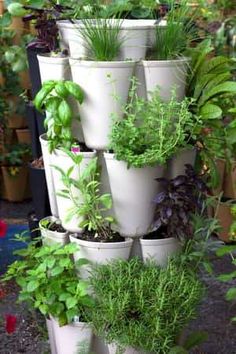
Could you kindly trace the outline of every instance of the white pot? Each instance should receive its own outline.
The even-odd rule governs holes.
[[[152,96],[149,94],[159,86],[161,97],[165,100],[169,100],[171,96],[171,91],[175,86],[176,90],[176,95],[178,100],[181,101],[185,95],[186,79],[189,60],[188,58],[181,58],[183,59],[171,60],[147,61],[143,61],[145,77],[147,93],[148,99]]]
[[[59,217],[62,223],[62,226],[67,230],[71,232],[80,232],[83,230],[79,225],[84,219],[80,216],[74,215],[70,221],[66,221],[67,215],[70,210],[74,206],[73,202],[69,199],[64,198],[58,195],[57,193],[65,189],[60,172],[53,167],[52,167],[55,190],[56,190],[56,199],[58,208]],[[55,149],[52,155],[52,164],[60,168],[66,173],[73,165],[74,167],[70,177],[76,180],[79,180],[81,174],[89,163],[91,159],[95,157],[96,153],[94,152],[82,152],[83,159],[80,165],[75,165],[71,158],[65,153],[59,149]],[[72,194],[79,204],[83,204],[83,198],[80,191],[72,185]]]
[[[75,261],[81,258],[85,258],[94,264],[105,264],[112,260],[121,259],[128,260],[130,255],[130,251],[132,246],[133,240],[131,239],[127,239],[123,242],[106,242],[108,243],[87,241],[76,238],[74,235],[70,235],[70,241],[79,245],[79,249],[74,255]]]
[[[85,96],[83,104],[79,107],[81,122],[85,140],[87,146],[93,149],[102,150],[106,149],[109,144],[109,137],[112,125],[112,113],[114,113],[121,119],[123,115],[123,106],[127,101],[130,84],[130,79],[133,73],[135,62],[102,62],[82,61],[70,59],[71,68],[73,81],[80,85],[83,91]],[[119,100],[115,99],[114,95],[119,96]]]
[[[81,24],[81,20],[73,20],[73,24],[71,21],[67,20],[60,20],[58,21],[57,22],[57,26],[59,31],[60,45],[61,49],[65,49],[69,50],[70,56],[76,58],[85,57],[87,52],[85,48],[83,40],[80,33]]]
[[[40,75],[42,83],[48,80],[64,80],[71,81],[72,79],[71,71],[68,57],[61,58],[59,57],[53,57],[46,55],[37,55],[38,63],[39,63]],[[80,142],[84,142],[81,124],[78,119],[79,115],[78,105],[76,101],[73,97],[69,97],[69,103],[72,109],[73,113],[72,132],[74,137],[78,139]]]
[[[125,349],[122,353],[123,354],[144,354],[144,353],[133,348],[129,347]],[[109,350],[109,354],[116,354],[117,352],[117,346],[114,344],[109,344],[108,346]]]
[[[144,67],[143,67],[142,63],[137,63],[135,67],[135,70],[134,75],[137,79],[138,80],[138,84],[136,94],[137,92],[138,97],[140,97],[146,100],[147,98],[146,82],[145,81]]]
[[[101,183],[99,187],[100,191],[100,195],[106,194],[110,194],[111,196],[111,191],[109,179],[108,175],[107,168],[103,153],[102,151],[98,151],[97,153],[99,169],[100,169],[100,183]],[[112,208],[104,212],[103,213],[104,216],[113,216],[114,218],[114,214],[113,205]]]
[[[76,354],[81,353],[86,354],[90,354],[90,351],[92,339],[92,331],[91,327],[86,323],[73,323],[60,327],[56,319],[52,319],[53,328],[55,341],[56,342],[57,354]]]
[[[53,329],[52,321],[50,319],[46,319],[46,325],[48,333],[48,334],[50,345],[51,354],[57,354],[56,345]]]
[[[140,239],[143,259],[144,261],[145,262],[151,259],[155,261],[159,266],[165,266],[167,263],[169,257],[172,256],[177,253],[180,252],[181,248],[180,242],[175,238],[171,237],[172,238],[160,239]]]
[[[100,338],[94,335],[92,345],[92,349],[91,353],[98,354],[109,354],[109,352],[108,345]]]
[[[145,58],[148,46],[150,29],[150,24],[148,25],[145,20],[122,20],[120,32],[120,37],[123,42],[120,51],[120,59],[122,60],[131,59],[137,61]]]
[[[54,222],[58,220],[58,219],[52,216],[50,216],[40,220],[39,225],[40,230],[41,232],[42,240],[43,244],[47,245],[51,245],[57,243],[59,243],[63,245],[67,244],[69,241],[69,237],[68,232],[58,232],[49,230],[42,225],[42,222],[48,220],[51,222]]]
[[[104,153],[107,167],[111,190],[116,221],[118,222],[118,229],[121,235],[129,237],[137,237],[142,235],[148,233],[152,225],[154,216],[155,208],[154,199],[160,190],[159,184],[155,179],[163,176],[164,170],[163,166],[158,166],[152,167],[148,166],[140,168],[127,167],[127,163],[123,161],[119,161],[115,159],[114,154]]]
[[[69,58],[67,57],[55,57],[51,56],[44,54],[46,55],[37,55],[37,57],[39,65],[40,75],[42,83],[48,80],[71,80],[71,72],[69,62]]]
[[[54,217],[58,217],[58,211],[56,199],[56,195],[53,177],[51,163],[52,165],[52,159],[51,161],[52,156],[49,151],[49,145],[47,139],[46,134],[44,134],[39,137],[41,145],[42,152],[44,164],[46,179],[48,192],[50,205],[51,210],[52,214]]]
[[[179,154],[168,161],[167,168],[167,178],[172,179],[180,175],[185,175],[185,164],[189,164],[193,166],[194,166],[197,152],[196,149],[192,148],[193,149],[186,149],[182,150]]]

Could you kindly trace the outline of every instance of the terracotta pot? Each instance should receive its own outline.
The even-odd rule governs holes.
[[[31,83],[30,82],[28,70],[27,70],[20,72],[19,75],[21,87],[24,89],[29,89],[31,87]]]
[[[16,133],[17,137],[19,143],[27,144],[31,144],[31,139],[30,130],[28,129],[16,129]]]
[[[20,17],[14,17],[13,15],[12,20],[12,22],[9,28],[15,31],[15,35],[13,39],[13,44],[19,44],[21,40],[22,36],[23,35],[29,33],[29,27],[28,23],[24,23]]]
[[[16,129],[23,128],[26,126],[26,121],[24,117],[22,116],[16,115],[18,114],[15,114],[11,115],[8,119],[8,127],[12,129]]]
[[[236,198],[236,161],[234,161],[231,166],[229,172],[228,170],[228,173],[226,169],[224,179],[223,183],[224,197],[234,199]]]
[[[230,227],[233,221],[233,218],[230,210],[232,205],[224,203],[221,203],[217,206],[216,211],[216,215],[215,215],[218,220],[220,225],[222,229],[218,232],[218,236],[222,241],[227,242],[231,242],[229,234]]]
[[[224,178],[226,165],[226,161],[223,159],[216,159],[215,162],[218,173],[219,179],[219,183],[218,187],[214,188],[212,191],[213,195],[217,195],[221,193],[224,188],[223,186],[224,182]]]
[[[3,176],[3,184],[5,192],[4,198],[5,197],[8,201],[15,202],[19,202],[24,200],[27,187],[28,175],[28,171],[27,167],[23,166],[17,167],[8,167],[2,166],[1,168]],[[16,173],[15,175],[10,174],[10,169],[15,169]]]
[[[2,0],[0,0],[0,16],[3,15],[4,11],[4,1]]]

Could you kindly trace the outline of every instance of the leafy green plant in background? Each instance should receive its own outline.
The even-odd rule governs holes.
[[[64,246],[58,244],[47,246],[38,247],[37,241],[28,243],[26,248],[15,252],[23,258],[16,261],[10,265],[2,280],[4,282],[15,279],[20,288],[18,299],[21,302],[26,302],[28,306],[38,310],[46,317],[52,316],[58,320],[61,326],[72,322],[75,317],[79,317],[80,321],[86,319],[86,309],[94,304],[88,293],[88,283],[78,278],[75,269],[75,264],[78,268],[88,263],[86,259],[80,259],[74,263],[72,256],[74,252],[78,250],[77,245],[71,243]],[[15,239],[18,241],[26,242],[25,238],[20,235]]]
[[[89,59],[93,60],[102,61],[111,61],[116,59],[118,55],[123,41],[120,35],[121,22],[118,19],[114,24],[114,20],[104,19],[100,19],[88,20],[84,19],[82,22],[82,26],[79,30],[85,46],[88,52]]]
[[[90,319],[94,328],[95,332],[109,343],[117,344],[120,349],[124,349],[129,346],[139,350],[156,353],[164,354],[168,353],[177,343],[178,337],[190,320],[196,316],[196,312],[197,306],[203,295],[203,286],[191,269],[183,265],[176,263],[174,259],[170,260],[166,268],[160,268],[151,263],[145,265],[139,260],[134,258],[129,261],[119,260],[109,264],[98,266],[92,271],[90,281],[94,289],[95,301],[95,305],[90,312]]]
[[[158,25],[156,28],[156,40],[154,50],[151,56],[153,58],[156,60],[164,60],[177,59],[178,57],[183,55],[190,44],[192,40],[196,39],[196,35],[195,30],[193,24],[193,16],[194,15],[190,16],[190,10],[188,2],[185,0],[181,0],[178,7],[175,6],[175,1],[170,1],[170,10],[168,13],[167,21],[167,25],[163,27]]]
[[[69,98],[72,97],[76,99],[81,105],[83,101],[83,92],[79,85],[71,81],[57,80],[50,80],[43,83],[41,90],[37,94],[34,100],[34,103],[37,110],[41,111],[45,110],[47,113],[46,118],[44,122],[47,133],[47,137],[49,144],[50,151],[60,146],[70,148],[75,140],[73,136],[71,127],[73,118],[73,112],[70,105]]]
[[[207,39],[202,42],[195,48],[191,50],[192,59],[188,82],[187,96],[193,98],[193,103],[191,106],[191,111],[201,118],[201,123],[196,126],[195,132],[197,140],[202,144],[203,148],[201,152],[201,157],[204,162],[211,169],[211,186],[216,187],[218,183],[215,161],[215,157],[230,157],[235,139],[235,129],[234,117],[231,124],[227,126],[222,119],[229,114],[232,109],[235,105],[236,83],[233,79],[233,70],[235,66],[234,62],[229,58],[221,56],[214,57],[210,56],[214,49],[211,44],[211,40]]]
[[[235,268],[236,264],[235,252],[236,250],[236,245],[227,245],[222,247],[217,250],[217,255],[220,257],[227,255],[229,255],[232,261],[232,264]],[[218,278],[220,280],[224,282],[235,281],[236,277],[236,271],[235,269],[229,273],[225,274],[221,274]],[[230,287],[226,294],[226,300],[235,302],[236,298],[236,287],[234,286],[232,287]],[[230,319],[234,322],[236,322],[236,316],[235,316]]]
[[[132,87],[130,91],[129,103],[124,108],[124,119],[120,121],[115,118],[110,139],[110,149],[113,150],[115,155],[118,160],[126,161],[128,166],[139,167],[157,164],[164,164],[168,158],[169,158],[180,149],[187,146],[190,139],[191,132],[195,124],[195,119],[189,111],[191,100],[185,99],[181,102],[177,102],[175,91],[172,92],[172,96],[169,102],[162,101],[158,89],[153,93],[151,99],[147,101],[136,96],[136,82],[132,80]]]
[[[112,216],[104,216],[104,213],[111,209],[112,205],[112,199],[110,194],[101,194],[99,189],[100,183],[97,162],[97,158],[92,159],[86,167],[80,174],[79,179],[72,178],[71,175],[75,167],[77,168],[81,163],[83,158],[82,154],[80,155],[64,150],[72,160],[74,164],[68,171],[64,171],[56,166],[52,166],[60,172],[62,180],[64,184],[64,189],[56,194],[60,196],[72,200],[73,206],[66,217],[66,221],[70,221],[73,216],[77,215],[85,218],[78,226],[82,227],[89,231],[94,233],[94,237],[98,242],[100,241],[107,242],[112,236],[113,231],[111,229],[110,224],[116,222]],[[74,187],[80,191],[80,195],[76,197],[73,191]]]
[[[31,151],[30,147],[26,144],[16,144],[18,145],[13,145],[9,147],[7,147],[8,149],[9,150],[0,156],[0,161],[3,162],[4,165],[9,166],[22,166],[24,163],[24,158],[29,157],[31,152]]]

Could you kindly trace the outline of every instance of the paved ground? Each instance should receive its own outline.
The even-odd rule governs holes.
[[[214,257],[213,261],[215,272],[215,276],[211,277],[205,274],[201,275],[207,287],[207,294],[202,303],[199,309],[199,315],[197,319],[190,324],[188,331],[203,330],[208,332],[209,336],[208,340],[197,350],[192,352],[192,354],[236,354],[236,326],[230,322],[230,318],[236,315],[236,305],[225,301],[224,297],[227,290],[230,286],[236,286],[236,282],[226,283],[221,283],[216,279],[216,275],[232,270],[232,266],[229,257],[221,259]],[[43,326],[44,321],[40,318],[40,320],[29,314],[25,307],[15,304],[17,290],[14,285],[9,288],[9,293],[2,302],[0,300],[0,354],[18,354],[22,353],[31,354],[45,354],[49,350],[43,334],[44,331]],[[31,203],[27,202],[13,205],[5,202],[1,204],[0,215],[9,220],[14,220],[18,223],[25,221],[27,213],[32,209]],[[6,335],[3,324],[1,326],[1,318],[8,313],[12,313],[17,315],[18,319],[18,324],[16,332],[12,335]]]

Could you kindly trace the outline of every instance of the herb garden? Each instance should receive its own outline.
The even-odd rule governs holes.
[[[234,354],[236,350],[236,335],[231,339],[232,345],[225,351],[215,331],[214,349],[206,349],[209,331],[191,326],[211,297],[211,284],[227,284],[218,301],[229,301],[230,313],[225,317],[231,327],[236,320],[235,302],[236,298],[235,267],[236,233],[236,4],[232,1],[117,0],[105,1],[0,0],[0,255],[0,329],[5,328],[10,343],[19,325],[17,318],[3,307],[8,298],[31,316],[26,321],[33,340],[34,332],[46,346],[26,348],[22,342],[13,346],[5,340],[0,353],[105,354],[182,354],[190,353]],[[12,216],[24,210],[25,205],[30,208],[20,221]],[[217,275],[214,270],[216,262],[222,265]],[[15,224],[24,224],[28,224],[20,230]]]

